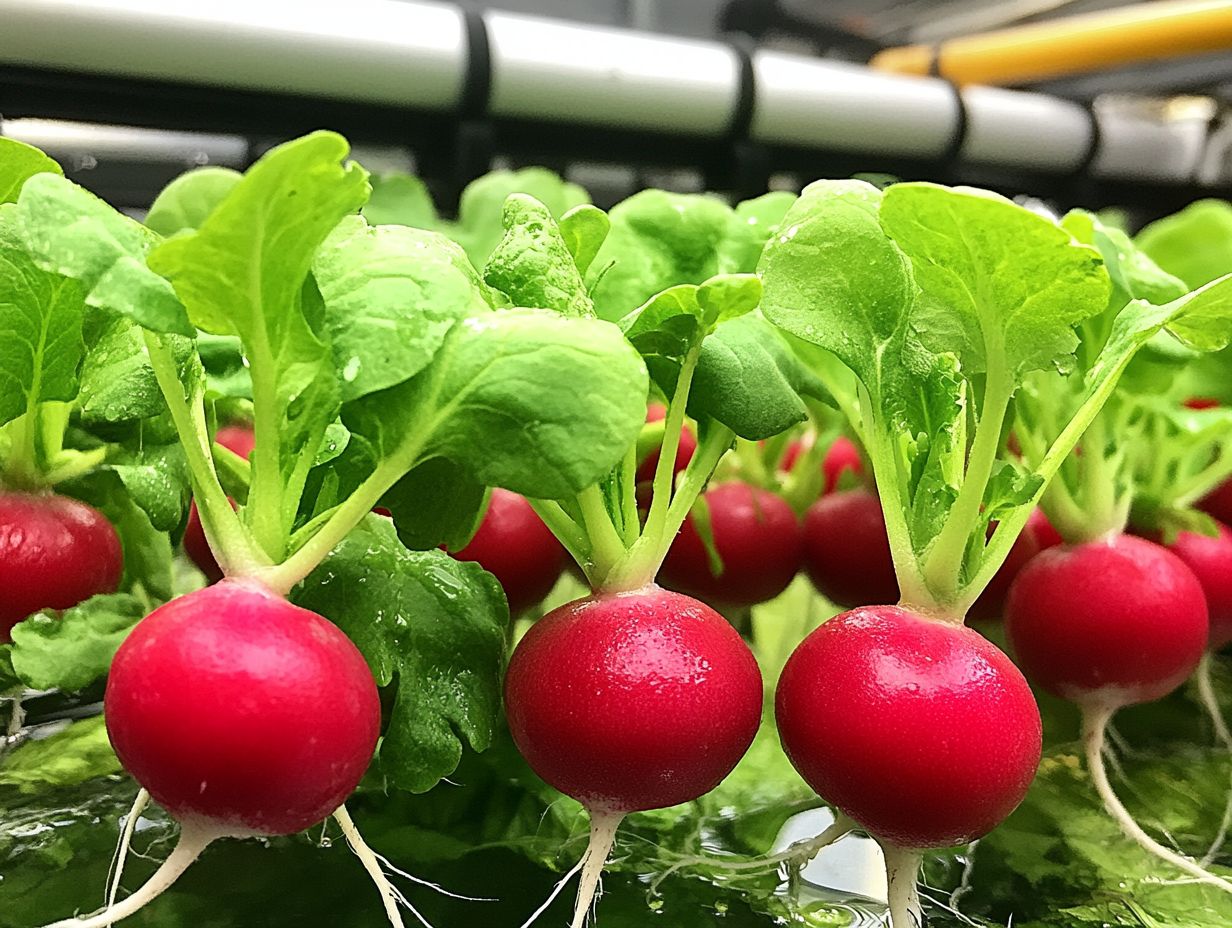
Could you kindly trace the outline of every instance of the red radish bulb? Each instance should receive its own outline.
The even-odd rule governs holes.
[[[1029,532],[1033,535],[1038,548],[1042,550],[1059,545],[1064,544],[1064,540],[1042,509],[1036,508],[1030,513],[1024,532]]]
[[[805,516],[803,526],[804,548],[804,567],[815,586],[825,596],[841,606],[849,607],[896,602],[899,597],[898,582],[894,570],[882,508],[876,495],[866,489],[860,488],[824,496],[811,506]]]
[[[674,472],[679,473],[686,468],[697,449],[697,440],[691,429],[686,425],[681,431],[674,464]],[[653,481],[659,458],[659,451],[655,450],[639,466],[636,473],[636,482]],[[666,419],[667,409],[661,404],[651,404],[648,408],[646,422],[656,422]]]
[[[824,798],[884,842],[910,849],[952,846],[989,832],[1023,800],[1040,760],[1042,732],[1038,708],[1024,677],[1004,654],[976,632],[963,626],[926,619],[896,605],[857,608],[827,621],[805,639],[785,665],[776,692],[776,719],[784,750],[804,779]]]
[[[715,487],[704,494],[713,542],[723,564],[722,572],[715,576],[709,556],[692,516],[688,518],[670,548],[659,575],[663,585],[715,605],[726,606],[749,606],[772,599],[785,590],[800,568],[803,544],[799,522],[789,505],[776,494],[737,481]]]
[[[1022,568],[1010,589],[1005,615],[1007,632],[1013,653],[1029,678],[1053,694],[1085,706],[1121,706],[1158,699],[1173,690],[1192,674],[1206,646],[1208,633],[1207,605],[1201,584],[1180,558],[1152,541],[1119,533],[1104,540],[1047,549]]]
[[[0,644],[11,640],[11,629],[27,616],[44,609],[65,610],[97,594],[112,593],[118,588],[123,572],[122,544],[115,529],[99,510],[77,500],[53,494],[0,492]]]
[[[534,771],[554,787],[580,801],[591,815],[592,836],[582,863],[582,880],[573,926],[579,928],[585,918],[620,818],[630,812],[660,808],[690,801],[713,789],[744,755],[758,729],[762,704],[762,681],[756,661],[740,635],[718,613],[694,599],[652,586],[638,591],[595,596],[559,607],[532,626],[513,653],[505,682],[506,715],[514,741]]]
[[[1210,492],[1196,504],[1197,508],[1211,516],[1218,521],[1227,524],[1232,524],[1232,480],[1229,480]]]
[[[1048,691],[1076,703],[1082,711],[1084,753],[1093,784],[1106,809],[1127,837],[1151,854],[1202,881],[1232,894],[1232,883],[1207,871],[1202,865],[1159,843],[1143,830],[1120,801],[1108,780],[1102,751],[1110,718],[1122,706],[1154,700],[1171,692],[1195,672],[1207,646],[1209,631],[1207,600],[1200,581],[1180,557],[1153,541],[1121,533],[1094,541],[1051,548],[1038,555],[1021,570],[1010,589],[1004,620],[1012,649],[1029,678]]]
[[[1182,531],[1167,548],[1188,566],[1200,583],[1205,595],[1209,616],[1208,649],[1217,650],[1232,642],[1232,529],[1222,523],[1217,523],[1218,535],[1213,537],[1194,532]]]
[[[1190,409],[1197,410],[1202,410],[1216,408],[1221,405],[1218,399],[1207,397],[1192,397],[1184,401],[1184,406]]]
[[[144,887],[95,916],[61,921],[48,928],[100,928],[131,915],[166,889],[212,841],[218,838],[285,835],[300,832],[339,811],[366,771],[380,732],[380,704],[376,684],[363,657],[350,639],[322,616],[293,605],[253,581],[226,580],[162,605],[137,625],[115,654],[103,705],[110,740],[123,766],[181,825],[180,842]]]
[[[185,552],[210,583],[215,583],[223,578],[223,573],[208,544],[195,500],[191,503],[182,543]],[[243,458],[249,458],[255,446],[255,433],[249,425],[231,425],[219,428],[214,441]]]
[[[540,603],[559,579],[568,558],[567,553],[524,497],[496,487],[491,492],[488,508],[475,535],[466,546],[452,555],[459,560],[476,562],[497,578],[505,592],[511,612],[515,614]]]

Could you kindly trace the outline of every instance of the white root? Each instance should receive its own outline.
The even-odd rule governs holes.
[[[108,928],[114,923],[134,914],[167,890],[200,855],[208,845],[220,836],[216,831],[183,825],[179,838],[171,853],[147,882],[121,902],[108,906],[100,912],[84,918],[68,918],[44,926],[44,928]]]
[[[112,863],[106,900],[107,908],[114,907],[121,882],[124,868],[137,822],[150,800],[148,790],[140,789],[126,818]]]
[[[398,906],[400,902],[427,928],[433,928],[428,921],[415,909],[398,889],[394,887],[383,870],[376,854],[363,839],[345,807],[341,805],[333,816],[340,826],[349,846],[366,870],[379,892],[388,919],[392,928],[405,928]]]
[[[582,868],[587,859],[584,854],[575,865],[559,879],[551,892],[541,905],[537,908],[523,924],[520,928],[530,928],[555,900],[569,882]]]
[[[1215,693],[1212,678],[1213,654],[1207,650],[1200,662],[1195,675],[1195,679],[1199,699],[1209,716],[1217,739],[1225,749],[1232,755],[1232,737]],[[1230,788],[1225,801],[1224,809],[1219,828],[1206,853],[1199,862],[1202,866],[1210,865],[1222,848],[1232,827],[1232,788]]]
[[[20,693],[11,697],[12,707],[4,737],[0,742],[0,759],[11,748],[17,744],[25,719],[25,710]]]
[[[1197,862],[1164,846],[1150,837],[1133,818],[1116,795],[1108,779],[1103,760],[1102,751],[1107,723],[1115,709],[1101,708],[1083,708],[1083,742],[1086,761],[1093,784],[1107,811],[1125,835],[1149,853],[1190,875],[1200,882],[1213,886],[1232,894],[1232,883],[1208,871]]]
[[[882,848],[887,873],[889,922],[891,928],[918,928],[923,925],[922,907],[917,884],[920,866],[923,856],[922,851],[902,848],[887,841],[877,839]]]
[[[596,898],[603,869],[614,843],[617,829],[625,813],[591,811],[590,816],[590,839],[581,862],[581,877],[570,928],[583,928],[592,904]]]

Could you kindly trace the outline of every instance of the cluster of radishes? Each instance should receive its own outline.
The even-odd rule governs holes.
[[[802,858],[857,829],[884,847],[894,928],[920,918],[915,874],[926,850],[968,842],[995,828],[1024,798],[1041,756],[1041,718],[1026,678],[1082,708],[1087,761],[1100,796],[1129,836],[1176,867],[1232,893],[1232,884],[1152,839],[1121,807],[1102,769],[1103,732],[1117,708],[1168,694],[1232,637],[1232,528],[1175,532],[1170,522],[1195,500],[1154,498],[1130,521],[1134,469],[1152,466],[1111,439],[1109,423],[1157,414],[1115,392],[1134,356],[1157,334],[1209,351],[1232,339],[1232,296],[1227,277],[1190,293],[1083,215],[1060,225],[988,194],[912,183],[881,192],[862,182],[820,182],[780,204],[746,249],[693,280],[658,281],[629,306],[630,262],[594,265],[606,244],[660,235],[691,208],[722,230],[731,218],[713,201],[650,195],[609,216],[585,206],[558,217],[532,198],[513,196],[504,205],[504,234],[473,267],[443,236],[369,224],[355,215],[370,191],[339,137],[321,133],[276,150],[244,177],[215,178],[197,222],[155,236],[60,179],[33,178],[0,220],[26,210],[30,254],[133,326],[185,455],[194,497],[182,545],[210,585],[160,605],[131,632],[112,662],[105,699],[108,735],[126,770],[183,826],[178,846],[146,886],[98,914],[51,927],[101,928],[140,909],[218,838],[294,834],[333,816],[378,886],[392,924],[402,901],[345,811],[383,736],[381,701],[371,657],[330,620],[287,600],[375,509],[407,531],[405,492],[423,465],[457,463],[440,488],[461,515],[437,533],[500,580],[512,612],[532,616],[573,558],[590,592],[535,619],[513,649],[502,689],[508,729],[531,769],[591,815],[572,927],[584,924],[623,816],[691,801],[717,786],[751,746],[767,700],[758,660],[738,629],[740,612],[781,595],[803,569],[819,593],[843,609],[797,646],[777,681],[772,706],[783,748],[800,775],[838,812],[835,826],[797,850]],[[121,583],[119,536],[96,509],[49,492],[49,485],[0,494],[0,634],[35,611],[66,608]],[[196,330],[238,335],[253,369],[251,425],[211,426],[202,382],[172,349]],[[401,273],[419,289],[419,261],[436,263],[459,307],[444,321],[430,305],[357,334],[335,315],[332,337],[364,355],[336,360],[323,341],[327,311],[354,313]],[[554,420],[524,397],[543,372],[517,368],[510,388],[488,372],[541,352],[564,379]],[[1204,448],[1186,486],[1203,488],[1206,511],[1227,522],[1232,485],[1212,481],[1227,452]],[[386,370],[379,340],[395,326],[424,341],[416,372]],[[288,234],[285,255],[235,247],[254,215]],[[83,261],[80,241],[45,219],[56,207],[117,251]],[[773,367],[724,384],[714,372],[742,349]],[[331,428],[356,441],[345,467],[313,484],[309,473],[343,453],[325,438]],[[1013,660],[967,622],[1004,617]],[[590,444],[567,459],[554,453],[576,429]],[[485,445],[484,430],[504,427],[512,448]],[[750,411],[732,400],[737,388],[762,391]]]

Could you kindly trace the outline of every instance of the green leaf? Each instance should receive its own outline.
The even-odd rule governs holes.
[[[401,226],[370,227],[361,217],[348,217],[330,234],[316,254],[312,269],[326,307],[326,319],[336,369],[341,372],[341,395],[344,402],[390,387],[413,377],[429,363],[457,319],[489,309],[484,286],[458,246],[437,233]]]
[[[428,368],[406,383],[347,405],[342,416],[347,428],[369,440],[378,458],[391,457],[408,443],[416,448],[415,463],[442,456],[465,468],[479,483],[503,487],[531,497],[558,499],[571,497],[603,477],[635,441],[644,421],[648,379],[644,363],[616,326],[594,319],[569,318],[549,311],[518,309],[484,314],[455,326]]]
[[[1072,210],[1062,219],[1062,225],[1077,241],[1098,248],[1114,287],[1112,307],[1117,308],[1130,299],[1142,299],[1155,304],[1166,303],[1183,295],[1190,289],[1183,281],[1164,271],[1121,230],[1104,225],[1095,215],[1082,210]]]
[[[120,313],[152,331],[190,336],[196,333],[184,308],[170,284],[147,267],[146,256],[159,237],[74,183],[54,174],[39,174],[27,181],[17,202],[18,214],[26,247],[44,270],[79,281],[86,292],[87,305]]]
[[[239,184],[243,174],[229,168],[210,166],[191,170],[177,177],[157,195],[146,216],[145,225],[163,237],[169,237],[183,231],[192,231],[200,228],[214,208]]]
[[[561,235],[573,258],[578,271],[583,275],[587,272],[610,230],[610,221],[606,213],[590,204],[582,204],[571,209],[560,218],[558,225]]]
[[[609,215],[610,231],[589,268],[586,278],[598,315],[609,320],[620,319],[661,291],[680,284],[699,284],[719,273],[719,247],[728,232],[732,211],[726,204],[708,195],[679,194],[647,189],[614,206]]]
[[[147,515],[156,531],[171,532],[177,529],[183,520],[191,496],[188,470],[182,446],[177,442],[166,444],[138,441],[130,448],[122,448],[112,455],[105,468],[116,474],[133,502]]]
[[[726,273],[750,273],[756,270],[764,247],[769,238],[777,232],[787,212],[798,198],[796,194],[783,191],[774,191],[756,198],[740,202],[735,208],[727,235],[720,247],[720,270]]]
[[[371,197],[362,210],[363,215],[371,225],[398,225],[429,230],[438,228],[439,220],[430,193],[422,180],[409,174],[399,173],[370,176],[372,190]]]
[[[1191,288],[1196,288],[1232,272],[1232,205],[1222,200],[1206,199],[1191,204],[1179,212],[1148,225],[1136,237],[1137,244],[1159,267],[1181,279]]]
[[[208,389],[219,396],[235,399],[252,399],[252,382],[250,370],[245,361],[240,340],[233,336],[221,336],[199,333],[196,340],[196,347],[205,372]]]
[[[689,396],[688,413],[698,421],[709,416],[729,427],[740,437],[759,441],[773,436],[808,418],[802,394],[822,398],[828,394],[817,379],[792,352],[781,335],[763,318],[757,315],[746,315],[721,324],[703,343]]]
[[[527,194],[512,194],[504,205],[501,218],[506,233],[489,257],[484,269],[484,279],[491,286],[505,293],[514,305],[552,309],[568,316],[590,317],[594,315],[594,308],[574,258],[548,208]]]
[[[83,353],[81,291],[77,282],[40,270],[20,242],[15,206],[0,206],[0,425],[25,413],[37,403],[48,401],[70,401],[76,397],[78,386],[77,369]]]
[[[59,164],[38,149],[14,139],[0,137],[0,204],[16,202],[22,186],[31,177],[41,173],[48,173],[62,175],[63,171]]]
[[[80,720],[45,739],[28,741],[7,758],[0,768],[0,786],[15,787],[20,793],[37,793],[49,788],[62,789],[121,772],[121,766],[110,745],[103,717]]]
[[[486,488],[447,459],[435,458],[418,465],[398,481],[380,500],[380,504],[391,512],[400,540],[410,550],[424,550],[441,546],[456,551],[465,546],[478,527],[486,503]]]
[[[254,499],[278,489],[281,495],[281,529],[288,532],[297,512],[304,481],[323,439],[324,431],[337,415],[339,372],[335,371],[332,351],[319,330],[324,314],[322,299],[309,275],[314,253],[337,224],[364,204],[369,190],[365,172],[355,164],[342,165],[349,148],[344,138],[330,132],[317,132],[273,149],[259,160],[208,217],[200,229],[163,242],[149,254],[150,266],[171,281],[197,327],[216,335],[239,335],[252,369],[255,416],[279,417],[277,474],[271,474],[273,459],[258,448],[253,461]],[[279,546],[270,506],[252,507],[261,520],[260,535],[272,552]]]
[[[475,564],[458,562],[439,550],[412,552],[402,547],[389,520],[371,515],[295,590],[294,601],[331,619],[353,639],[364,654],[380,686],[398,681],[392,713],[380,747],[380,768],[396,786],[422,793],[456,769],[465,743],[478,752],[489,747],[499,715],[508,612],[499,583]]]
[[[1079,344],[1074,325],[1106,308],[1109,294],[1108,278],[1098,251],[1076,243],[1066,231],[1048,219],[985,190],[953,189],[925,183],[895,184],[885,192],[880,214],[883,227],[911,259],[921,294],[912,322],[917,337],[930,351],[955,353],[968,373],[1003,369],[1013,383],[1027,372],[1063,364]]]
[[[13,628],[12,666],[24,683],[35,689],[81,690],[106,674],[117,649],[146,611],[144,604],[135,597],[127,594],[97,595],[59,614],[40,613],[24,620]]]
[[[482,268],[502,237],[501,216],[505,202],[511,194],[520,193],[529,195],[547,207],[553,217],[560,217],[576,206],[590,202],[590,197],[580,186],[566,181],[548,169],[533,167],[513,171],[501,170],[490,172],[467,185],[460,196],[457,222],[450,231],[451,236],[463,246],[475,268]]]
[[[875,397],[879,394],[883,364],[897,364],[905,343],[916,288],[909,260],[883,230],[877,216],[882,193],[863,181],[819,181],[809,185],[783,218],[780,235],[768,242],[759,268],[763,278],[762,311],[769,320],[802,340],[829,350],[851,369]]]

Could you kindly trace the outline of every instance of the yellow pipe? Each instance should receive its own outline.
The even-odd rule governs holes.
[[[937,73],[958,83],[1006,84],[1090,72],[1131,63],[1172,58],[1232,48],[1232,2],[1191,2],[1187,0],[1166,0],[961,37],[933,45],[911,45],[882,50],[869,62],[873,68],[905,74],[929,74],[936,53]]]

